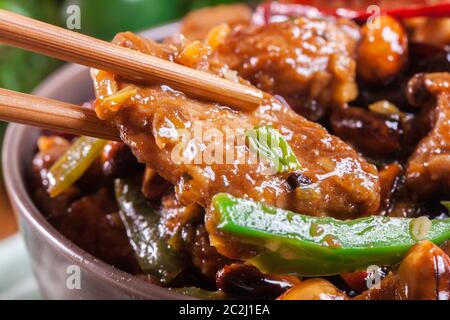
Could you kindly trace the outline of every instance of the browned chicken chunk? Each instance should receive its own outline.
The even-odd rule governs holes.
[[[420,141],[414,153],[410,158],[408,162],[406,177],[407,185],[414,198],[423,199],[433,193],[448,195],[450,184],[450,73],[435,73],[433,74],[418,74],[411,79],[408,86],[408,97],[411,104],[422,107],[424,112],[430,113],[428,117],[432,123],[432,128],[428,135]]]
[[[342,105],[354,99],[357,95],[357,87],[355,81],[355,63],[354,58],[356,42],[359,36],[359,31],[356,26],[345,20],[334,21],[328,20],[312,20],[305,18],[299,18],[292,21],[236,29],[228,35],[217,49],[219,59],[238,72],[240,76],[248,80],[254,85],[267,92],[283,96],[294,110],[311,120],[316,120],[323,116],[328,106]]]
[[[287,208],[305,214],[349,218],[375,212],[379,205],[379,186],[376,168],[364,160],[350,147],[329,133],[319,125],[308,121],[294,112],[288,107],[273,100],[251,112],[237,111],[222,105],[194,100],[164,85],[150,85],[144,86],[126,82],[111,74],[94,70],[93,75],[98,99],[96,104],[99,117],[109,118],[120,131],[122,140],[129,145],[139,161],[153,168],[164,178],[176,186],[176,191],[185,204],[197,202],[205,207],[216,193],[227,192],[240,197],[247,197],[283,208]],[[299,161],[300,169],[294,172],[274,173],[267,174],[267,169],[260,163],[249,163],[250,155],[248,145],[239,143],[245,140],[244,131],[260,125],[271,125],[285,137]],[[191,65],[213,72],[218,64],[208,62],[208,56],[193,50],[192,45],[198,48],[199,43],[192,43],[180,51],[142,39],[129,33],[117,35],[115,42],[143,52],[179,62],[188,60]],[[118,95],[122,100],[127,89],[131,94],[121,107],[105,105],[105,97],[123,88]],[[226,150],[220,151],[207,149],[219,141],[223,142]],[[248,155],[247,160],[239,161],[242,154]],[[224,65],[218,70],[229,70]],[[174,155],[181,156],[175,160]]]

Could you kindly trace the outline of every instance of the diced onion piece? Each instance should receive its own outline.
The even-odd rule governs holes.
[[[215,49],[219,47],[224,41],[227,36],[230,32],[231,30],[228,24],[224,23],[217,26],[211,29],[207,37],[206,41],[211,48]]]
[[[401,115],[402,113],[395,105],[390,102],[386,100],[381,100],[376,102],[369,105],[369,110],[376,113],[386,115]]]
[[[123,104],[133,96],[137,94],[137,89],[132,86],[128,86],[110,96],[103,99],[101,100],[105,103],[108,103],[108,105],[111,111],[118,111]]]
[[[110,119],[114,114],[118,112],[121,108],[129,99],[137,94],[137,89],[132,86],[128,86],[124,88],[107,97],[97,99],[96,104],[96,108],[95,108],[97,116],[101,119],[104,120]]]

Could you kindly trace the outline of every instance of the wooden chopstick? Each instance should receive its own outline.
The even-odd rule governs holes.
[[[243,110],[252,110],[264,102],[264,93],[260,90],[226,80],[213,75],[122,47],[65,29],[45,23],[4,10],[0,10],[0,42],[59,59],[99,69],[113,72],[137,80],[147,80],[166,84],[189,95],[219,102]]]
[[[21,93],[4,89],[0,89],[0,120],[19,123],[72,134],[90,136],[110,140],[120,141],[118,132],[107,123],[97,118],[94,110],[80,106],[66,103],[46,98],[39,97]]]

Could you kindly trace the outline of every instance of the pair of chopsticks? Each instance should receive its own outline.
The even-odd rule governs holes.
[[[6,44],[38,53],[62,60],[116,73],[140,81],[144,80],[166,84],[191,96],[218,102],[243,110],[252,110],[262,103],[264,99],[264,93],[257,89],[232,82],[225,79],[119,46],[7,11],[0,9],[0,43]],[[81,135],[85,135],[114,140],[118,138],[118,133],[96,117],[93,111],[77,106],[49,99],[40,98],[3,89],[0,89],[0,120],[25,124]]]

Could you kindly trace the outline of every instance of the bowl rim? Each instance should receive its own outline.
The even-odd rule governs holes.
[[[25,175],[21,173],[22,162],[21,164],[20,147],[21,141],[28,138],[31,132],[39,129],[33,127],[17,124],[10,124],[6,132],[2,149],[2,161],[5,184],[9,198],[16,212],[34,229],[36,233],[67,259],[86,271],[95,275],[114,286],[125,289],[137,299],[169,299],[186,300],[195,298],[180,294],[169,289],[153,284],[114,267],[100,260],[87,252],[65,237],[51,225],[37,208],[30,196],[25,184]],[[73,72],[80,72],[86,68],[82,66],[68,63],[52,74],[32,92],[37,95],[44,96],[48,95],[55,84],[64,81],[69,81]],[[180,27],[178,22],[147,30],[141,34],[149,38],[158,39],[171,35]]]

